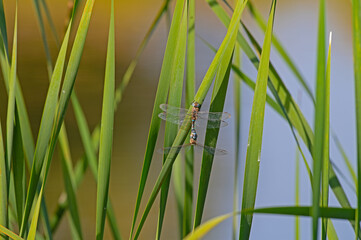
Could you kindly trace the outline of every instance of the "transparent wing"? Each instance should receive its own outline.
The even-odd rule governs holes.
[[[212,121],[223,121],[228,119],[232,116],[229,113],[225,112],[211,112],[199,111],[197,117],[198,115],[198,118],[206,119]]]
[[[179,125],[182,129],[187,130],[187,126],[180,126],[182,125],[185,120],[189,120],[191,117],[187,115],[185,116],[181,116],[183,115],[178,116],[170,114],[168,114],[165,112],[158,114],[158,117],[166,121]]]
[[[208,146],[207,146],[197,143],[195,146],[199,148],[203,149],[209,153],[209,154],[214,155],[220,156],[228,154],[227,153],[227,151],[223,149],[215,148]]]
[[[159,108],[168,114],[166,115],[183,116],[183,118],[187,115],[188,109],[182,108],[177,107],[169,105],[170,104],[160,104]]]
[[[176,153],[178,153],[182,150],[180,149],[187,148],[193,146],[194,146],[202,151],[203,151],[203,149],[209,153],[209,154],[214,155],[220,156],[228,154],[227,153],[227,151],[223,149],[215,148],[209,146],[205,146],[201,144],[198,143],[194,145],[188,144],[187,144],[176,146],[162,148],[157,151],[160,152],[158,153],[169,154],[171,150],[176,150]]]
[[[223,112],[205,112],[200,111],[197,115],[196,125],[199,127],[207,126],[207,128],[215,128],[224,127],[228,125],[229,124],[223,120],[229,119],[231,115],[229,113]],[[161,104],[160,107],[164,112],[159,114],[158,116],[163,120],[171,122],[175,124],[182,125],[185,119],[187,119],[187,120],[192,117],[189,113],[188,115],[188,110],[184,108],[180,108],[176,107],[166,104]]]
[[[176,124],[181,125],[183,123],[184,119],[185,118],[181,116],[171,115],[173,114],[168,114],[165,112],[163,112],[159,114],[158,117],[166,121]]]
[[[163,112],[159,114],[158,117],[164,120],[178,125],[182,125],[185,119],[187,119],[191,117],[188,115],[175,115],[169,114],[165,112]],[[228,125],[228,123],[224,121],[220,120],[216,121],[208,121],[208,119],[200,118],[199,117],[196,121],[196,126],[199,127],[207,126],[207,128],[215,128],[224,127]]]
[[[169,154],[171,150],[176,150],[176,153],[178,153],[182,150],[180,149],[191,146],[191,144],[185,144],[183,145],[175,146],[162,148],[158,150],[160,151],[157,151],[163,154]]]
[[[213,120],[209,121],[209,119],[201,118],[197,118],[196,123],[195,121],[196,126],[200,127],[207,126],[207,128],[218,128],[228,126],[228,123],[222,120]]]

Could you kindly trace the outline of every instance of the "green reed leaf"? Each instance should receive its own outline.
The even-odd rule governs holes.
[[[22,218],[23,210],[25,204],[26,188],[26,181],[25,168],[26,168],[24,155],[23,148],[21,132],[19,118],[17,111],[15,111],[15,121],[14,136],[13,159],[13,170],[14,184],[15,198],[17,221],[17,223],[20,227]]]
[[[18,235],[11,231],[7,228],[2,225],[0,225],[0,236],[4,236],[4,235],[9,237],[14,240],[22,240],[24,239],[18,236]]]
[[[111,0],[111,8],[109,32],[108,43],[105,77],[104,88],[102,112],[100,135],[99,158],[98,178],[97,195],[96,224],[96,239],[100,240],[103,239],[106,211],[108,200],[108,196],[110,173],[113,138],[114,114],[114,103],[115,81],[115,35],[114,12],[114,0]]]
[[[242,212],[245,214],[259,213],[270,214],[293,215],[300,216],[307,216],[312,217],[312,210],[313,206],[308,207],[308,206],[295,207],[291,206],[292,207],[272,207],[268,208],[250,209],[246,209]],[[320,212],[320,217],[330,218],[337,219],[344,219],[351,220],[355,218],[355,209],[351,208],[342,208],[330,207],[324,208],[326,207],[321,207],[319,208]]]
[[[132,225],[130,233],[130,238],[132,238],[135,225],[139,209],[150,167],[155,147],[156,141],[158,136],[161,120],[158,115],[161,111],[159,105],[166,102],[170,81],[171,77],[173,60],[175,55],[175,51],[180,27],[184,3],[184,0],[177,0],[176,6],[174,12],[173,18],[169,33],[163,61],[157,90],[155,99],[150,127],[147,142],[146,150],[144,158],[141,177],[139,185],[136,204],[133,217]]]
[[[361,219],[361,157],[361,71],[360,67],[361,61],[361,0],[352,0],[352,14],[353,44],[354,66],[355,95],[355,108],[356,118],[357,154],[357,168],[358,180],[356,185],[357,187],[357,200],[356,231],[356,236],[358,236],[360,231],[359,228],[359,223]]]
[[[211,112],[223,112],[224,104],[230,75],[230,71],[232,62],[232,57],[225,54],[221,62],[216,76],[213,90],[212,94],[211,103],[209,110]],[[204,150],[203,152],[201,168],[198,191],[197,202],[196,206],[194,224],[193,229],[199,226],[201,222],[205,204],[208,188],[214,157],[213,155]],[[217,128],[207,128],[206,133],[204,145],[209,147],[216,148],[217,141],[219,133],[219,127]],[[232,52],[227,52],[232,55]],[[209,120],[207,124],[210,124]]]
[[[188,9],[187,2],[185,2],[181,24],[179,28],[178,39],[176,46],[174,60],[173,58],[174,63],[172,65],[172,77],[170,81],[169,93],[168,102],[171,106],[180,107],[181,105],[183,85],[183,80],[185,65],[186,50],[187,36],[187,21],[188,15],[187,13]],[[161,193],[160,202],[160,206],[158,218],[158,223],[157,228],[156,239],[160,239],[164,217],[166,207],[167,199],[169,188],[171,175],[169,175],[165,180],[162,186]],[[164,147],[170,147],[172,144],[177,134],[178,125],[170,122],[166,122],[165,131],[164,143]],[[166,160],[167,154],[164,153],[163,162]]]
[[[6,161],[5,154],[3,137],[2,133],[1,120],[0,123],[0,192],[2,197],[0,199],[0,225],[6,227],[8,222],[8,209],[7,204],[8,194],[7,186],[6,165]]]
[[[188,106],[192,104],[193,98],[195,94],[196,71],[195,68],[195,27],[196,21],[195,4],[195,0],[189,1],[188,14],[188,27],[187,50],[187,61],[185,95],[185,105]],[[192,229],[192,223],[193,201],[193,191],[194,169],[194,148],[192,147],[187,151],[185,153],[185,164],[184,176],[185,174],[184,182],[184,197],[183,199],[184,203],[182,215],[183,215],[182,229],[180,229],[181,237],[185,237]]]
[[[278,38],[273,34],[272,39],[272,43],[274,47],[278,52],[290,69],[296,77],[299,82],[313,102],[315,102],[313,94],[309,86],[294,62],[289,55],[283,46]],[[248,5],[250,12],[257,23],[262,30],[265,31],[266,29],[266,24],[260,12],[254,6],[250,0]]]
[[[256,86],[252,108],[251,119],[247,149],[245,172],[243,190],[242,209],[254,208],[256,196],[258,179],[259,169],[261,158],[262,136],[263,130],[264,114],[266,98],[268,76],[269,72],[269,61],[271,49],[271,43],[275,10],[276,1],[273,1],[265,35],[263,48],[257,75]],[[241,215],[240,239],[249,239],[252,222],[252,215]]]
[[[330,149],[329,145],[330,119],[330,79],[331,57],[331,40],[332,34],[330,34],[327,63],[326,67],[325,86],[324,92],[325,96],[325,102],[324,109],[325,107],[324,126],[324,138],[322,166],[322,174],[321,197],[321,207],[328,207],[329,191],[329,177],[328,175],[330,162],[329,164]],[[326,238],[328,231],[328,219],[322,218],[322,239],[326,240]]]
[[[317,62],[316,85],[316,101],[314,126],[315,132],[315,136],[314,145],[312,150],[313,162],[313,194],[312,198],[313,212],[313,220],[312,224],[313,234],[313,239],[316,240],[318,232],[318,224],[321,182],[322,164],[324,157],[325,136],[326,108],[326,66],[325,25],[325,1],[321,0],[320,3],[319,16],[318,41]]]

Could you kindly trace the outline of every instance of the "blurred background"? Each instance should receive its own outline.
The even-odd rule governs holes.
[[[123,237],[128,238],[131,225],[155,94],[167,37],[167,25],[164,17],[143,54],[115,115],[114,140],[110,187],[110,194]],[[331,128],[338,136],[354,165],[356,156],[351,21],[351,1],[328,0],[327,5],[327,29],[333,32],[331,78]],[[259,185],[256,206],[294,205],[294,182],[296,146],[288,124],[270,108],[266,107]],[[32,125],[33,133],[37,133],[48,86],[45,55],[32,1],[19,1],[18,64],[18,73]],[[318,9],[318,1],[278,0],[277,5],[274,32],[279,38],[307,80],[308,84],[314,89]],[[81,103],[91,130],[99,123],[100,119],[110,5],[109,1],[96,1],[75,88]],[[116,0],[116,77],[118,84],[163,1],[159,0]],[[232,211],[234,162],[234,123],[231,117],[228,127],[221,130],[218,146],[227,150],[229,155],[215,158],[203,221]],[[255,215],[250,239],[291,239],[294,235],[294,217]],[[96,184],[89,170],[78,191],[78,203],[82,220],[82,226],[85,239],[95,239]],[[205,1],[196,1],[196,32],[217,48],[225,35],[225,28],[213,13]],[[313,125],[313,105],[277,53],[273,51],[270,58],[312,127]],[[49,210],[53,212],[63,187],[60,161],[55,153],[46,187],[46,197]],[[241,167],[241,188],[253,95],[253,91],[245,85],[242,90]],[[66,122],[74,164],[83,154],[83,148],[70,103],[67,113]],[[59,36],[64,37],[65,23],[69,10],[67,6],[68,0],[47,1]],[[163,239],[176,239],[178,228],[174,195],[171,190],[162,235]],[[215,54],[197,38],[196,43],[196,64],[198,85],[202,79]],[[141,234],[141,239],[153,239],[155,235],[158,210],[158,202],[156,202]],[[309,205],[311,201],[310,183],[304,165],[301,161],[301,205]],[[155,154],[143,202],[143,207],[161,167],[162,155]],[[209,234],[206,239],[231,239],[231,220],[223,223]],[[355,236],[349,223],[344,221],[334,221],[340,239],[350,239]],[[9,36],[12,36],[14,17],[14,0],[4,1]],[[246,10],[243,19],[261,44],[264,36]],[[0,115],[3,125],[6,114],[7,97],[3,81],[0,81]],[[336,165],[348,176],[346,168],[335,145],[331,139],[331,156]],[[67,218],[63,219],[54,239],[69,239],[70,235]],[[264,17],[268,17],[271,0],[252,0]],[[308,218],[301,218],[301,239],[309,239],[311,222]],[[347,184],[348,178],[341,181],[353,206],[356,201],[354,189]],[[243,70],[256,80],[256,70],[244,56],[243,61]],[[196,151],[195,166],[195,197],[197,190],[201,153]],[[232,84],[231,80],[225,108],[227,112],[233,113]],[[51,37],[50,28],[46,25],[54,62],[57,55],[55,39]],[[331,191],[329,205],[338,206]],[[104,239],[111,239],[108,228]],[[159,147],[162,142],[162,131],[159,136]],[[209,104],[209,98],[205,102],[203,109]],[[200,130],[201,140],[204,131]]]

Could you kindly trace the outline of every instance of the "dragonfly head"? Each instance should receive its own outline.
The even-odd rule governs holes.
[[[199,110],[201,106],[198,102],[193,102],[192,105],[193,107],[198,109]]]

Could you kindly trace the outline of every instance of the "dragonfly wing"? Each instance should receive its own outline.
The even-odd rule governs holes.
[[[229,113],[225,112],[207,112],[201,111],[197,113],[198,118],[206,119],[212,121],[223,121],[230,118],[232,116]]]
[[[205,119],[201,118],[203,119],[197,119],[196,122],[196,126],[200,127],[207,126],[207,128],[218,128],[228,126],[228,123],[222,120],[216,120],[214,121]]]
[[[177,146],[167,147],[161,148],[159,152],[164,154],[168,154],[173,150],[175,150],[177,154],[180,152],[183,147],[191,146],[189,145],[191,144],[187,144],[183,145],[179,145]]]
[[[182,124],[184,120],[183,118],[179,118],[179,116],[172,115],[170,114],[165,113],[167,112],[163,112],[159,114],[158,117],[164,120],[175,124],[180,125]]]
[[[181,108],[177,107],[167,104],[160,104],[159,108],[168,114],[166,115],[183,116],[183,119],[187,114],[188,110],[184,108]]]
[[[227,151],[223,149],[215,148],[208,146],[202,145],[197,143],[197,145],[195,146],[197,146],[204,149],[206,151],[210,154],[213,155],[221,156],[222,155],[226,155],[227,153]]]

